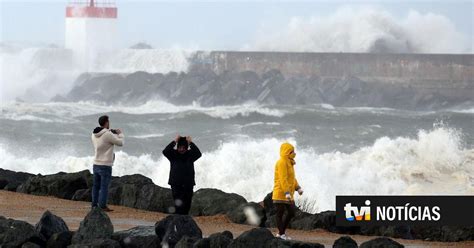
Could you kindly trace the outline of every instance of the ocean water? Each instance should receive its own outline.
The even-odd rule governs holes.
[[[100,115],[106,114],[110,116],[112,128],[123,128],[125,135],[125,147],[116,149],[116,161],[113,171],[115,176],[139,173],[149,177],[158,185],[167,187],[169,164],[160,152],[178,134],[192,136],[204,155],[195,163],[197,188],[211,187],[241,194],[250,201],[260,201],[272,190],[274,166],[279,157],[280,144],[287,141],[296,146],[296,175],[306,193],[296,200],[313,203],[312,212],[335,209],[335,196],[341,194],[467,194],[474,195],[474,108],[470,106],[442,111],[420,112],[381,108],[339,108],[327,104],[298,106],[284,105],[263,105],[251,102],[235,106],[204,107],[197,105],[177,106],[163,101],[151,100],[140,105],[123,104],[107,105],[101,102],[47,102],[57,94],[66,94],[74,85],[75,78],[87,69],[73,64],[68,55],[69,51],[62,49],[37,48],[3,45],[0,49],[2,74],[0,78],[0,168],[33,173],[49,174],[61,171],[73,172],[92,168],[93,149],[90,137]],[[100,55],[92,64],[97,72],[129,73],[139,71],[166,73],[172,71],[187,71],[189,51],[142,50],[122,49],[113,54]],[[17,101],[23,99],[29,102]]]
[[[91,169],[93,152],[90,135],[100,115],[109,114],[112,128],[123,128],[126,138],[124,147],[116,150],[116,162],[112,173],[117,176],[139,173],[149,177],[159,186],[167,186],[169,163],[161,154],[162,149],[178,134],[191,135],[203,153],[203,157],[195,163],[197,188],[211,187],[240,194],[252,201],[260,201],[272,190],[274,165],[279,156],[279,147],[282,142],[288,141],[296,146],[296,175],[305,192],[298,200],[314,202],[313,211],[335,209],[335,194],[474,194],[474,111],[468,109],[433,112],[416,112],[391,109],[363,108],[339,108],[328,105],[295,106],[246,104],[235,106],[202,107],[197,105],[177,106],[165,102],[151,101],[139,106],[122,105],[108,106],[101,103],[86,102],[64,103],[33,103],[5,102],[0,105],[0,168],[44,174]]]

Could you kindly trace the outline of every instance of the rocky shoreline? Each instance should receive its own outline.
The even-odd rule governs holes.
[[[425,227],[391,226],[374,227],[370,228],[341,227],[335,226],[335,211],[328,211],[315,214],[311,214],[298,211],[296,216],[290,224],[290,228],[300,230],[307,230],[322,229],[341,234],[352,234],[386,236],[395,238],[428,240],[449,242],[474,240],[474,227]],[[191,216],[204,216],[225,215],[234,223],[254,225],[262,228],[275,226],[274,219],[274,211],[269,193],[262,203],[248,202],[243,196],[223,192],[217,189],[199,189],[194,195],[191,212]],[[92,176],[88,170],[74,173],[59,173],[51,175],[34,175],[0,169],[0,189],[42,196],[52,196],[63,199],[81,201],[90,201],[90,188],[92,184]],[[140,209],[165,213],[173,213],[171,193],[169,189],[157,186],[148,178],[141,175],[132,175],[120,177],[114,177],[111,184],[109,194],[109,204],[120,205]],[[2,219],[3,222],[13,223],[13,220]],[[183,241],[189,244],[193,240]],[[138,232],[136,229],[130,232]],[[290,247],[300,247],[291,245]]]
[[[62,218],[48,211],[44,212],[39,221],[34,226],[24,221],[4,218],[0,216],[0,247],[12,247],[33,248],[40,247],[57,248],[61,247],[80,248],[86,247],[91,248],[111,247],[116,248],[127,248],[138,247],[149,248],[156,247],[195,248],[246,247],[315,248],[325,247],[321,244],[297,241],[285,241],[275,238],[267,228],[253,228],[236,237],[229,231],[223,231],[204,237],[200,228],[191,216],[175,215],[170,215],[160,220],[153,226],[140,226],[121,231],[114,231],[114,227],[108,215],[98,208],[93,208],[85,217],[76,231],[71,231]],[[391,247],[396,248],[405,246],[389,238],[381,237],[360,243],[360,247],[368,248],[373,247]],[[342,236],[334,242],[333,247],[340,248],[358,247],[357,242],[348,236]]]

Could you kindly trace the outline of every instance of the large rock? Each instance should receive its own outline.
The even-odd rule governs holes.
[[[126,206],[127,207],[135,207],[140,192],[143,186],[148,185],[154,185],[151,179],[144,176],[137,174],[132,175],[128,175],[120,177],[112,178],[109,190],[108,199],[109,204]]]
[[[98,239],[109,239],[113,235],[114,229],[110,219],[105,212],[100,209],[96,207],[91,210],[80,224],[79,228],[72,238],[72,244],[79,244],[87,242],[91,240]]]
[[[315,214],[311,214],[303,212],[298,210],[296,213],[295,217],[291,220],[290,224],[290,228],[302,230],[324,229],[328,231],[338,233],[355,234],[360,233],[360,227],[354,226],[356,227],[345,227],[336,225],[336,215],[335,211],[325,211]]]
[[[358,248],[357,242],[350,237],[348,236],[343,236],[336,240],[335,241],[333,245],[333,248]]]
[[[159,186],[151,184],[147,184],[142,187],[139,193],[135,206],[137,208],[151,211],[155,211],[167,213],[171,213],[170,209],[174,204],[171,192],[171,189],[163,188]]]
[[[193,248],[208,248],[212,247],[210,245],[210,240],[208,238],[198,239],[193,245]],[[227,247],[225,246],[218,246],[221,247]]]
[[[16,191],[17,187],[27,181],[30,177],[35,176],[32,174],[21,172],[16,172],[8,170],[5,170],[0,168],[0,189],[3,189],[11,191]]]
[[[196,242],[201,240],[195,237],[190,237],[184,236],[178,241],[174,247],[177,248],[193,248]]]
[[[155,224],[155,231],[157,235],[163,244],[169,245],[170,247],[174,247],[178,241],[185,236],[191,238],[202,239],[202,232],[201,230],[191,216],[183,215],[170,215]]]
[[[61,172],[56,174],[43,176],[39,175],[31,177],[23,184],[18,187],[17,191],[23,193],[38,195],[42,195],[53,196],[65,199],[71,199],[77,190],[89,188],[92,184],[92,174],[87,170],[83,171],[74,173],[67,173]]]
[[[233,235],[232,233],[228,231],[223,231],[225,232],[211,234],[208,238],[206,238],[200,239],[193,244],[193,248],[225,248],[229,246],[233,239]]]
[[[28,242],[24,244],[20,247],[23,248],[41,248],[41,246],[35,243],[29,242]]]
[[[121,247],[118,241],[110,239],[94,239],[90,240],[85,240],[83,243],[79,244],[73,244],[67,247],[70,248],[121,248]]]
[[[389,238],[381,237],[380,238],[376,238],[365,242],[360,245],[360,248],[403,248],[404,246],[397,242]]]
[[[190,214],[196,216],[210,216],[220,214],[226,214],[230,212],[241,205],[247,203],[244,197],[237,194],[231,193],[226,193],[220,190],[216,189],[200,189],[194,193]]]
[[[268,247],[270,246],[272,241],[276,239],[273,235],[268,229],[264,228],[255,228],[241,234],[241,235],[234,240],[233,240],[229,246],[229,248],[244,248],[253,247],[257,248],[258,247]]]
[[[229,246],[230,244],[233,240],[233,234],[229,231],[224,231],[224,232],[212,234],[208,237],[209,243],[209,247],[212,248],[223,248]]]
[[[77,201],[81,201],[92,202],[92,190],[90,189],[81,189],[76,191],[72,198],[72,200]]]
[[[49,211],[46,211],[42,216],[38,223],[35,226],[36,232],[42,236],[45,240],[49,240],[52,235],[56,233],[67,232],[70,230],[62,218],[57,216],[53,214]]]
[[[439,227],[431,226],[414,226],[410,228],[414,239],[419,239],[435,241],[451,242],[466,241],[470,241],[474,240],[474,226],[468,227],[446,226]]]
[[[159,247],[160,241],[158,237],[155,232],[155,227],[151,226],[140,226],[127,230],[117,232],[112,235],[112,239],[118,241],[123,248],[152,248]]]
[[[297,241],[287,241],[279,239],[275,239],[271,241],[269,245],[265,246],[267,247],[288,248],[324,248],[324,245],[317,243],[313,243]]]
[[[227,215],[232,222],[240,224],[246,224],[258,226],[265,227],[266,217],[265,209],[259,204],[254,202],[250,202],[241,205],[227,213]]]
[[[412,239],[413,239],[413,235],[411,233],[411,227],[409,226],[387,226],[384,231],[383,236],[387,236],[395,238]]]
[[[74,233],[69,231],[65,231],[67,232],[56,233],[51,236],[47,242],[46,247],[49,248],[61,248],[69,246],[71,243],[72,237]]]
[[[445,226],[442,226],[441,229],[442,236],[438,239],[434,239],[436,240],[448,242],[470,241],[474,241],[474,226],[468,227]]]
[[[137,174],[120,177],[113,177],[109,188],[108,203],[110,204],[142,209],[146,210],[162,212],[166,213],[169,212],[169,208],[173,206],[173,201],[170,189],[163,188],[153,184],[152,180],[144,176]],[[73,200],[80,201],[86,201],[90,202],[92,199],[92,192],[90,188],[88,189],[83,189],[76,191],[72,198]]]
[[[17,220],[9,219],[3,218],[5,217],[0,217],[0,244],[5,247],[19,247],[25,243],[30,242],[38,244],[43,244],[44,242],[39,236],[36,232],[33,226],[26,222]]]

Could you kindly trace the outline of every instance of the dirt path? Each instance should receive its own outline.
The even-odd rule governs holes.
[[[50,197],[35,196],[5,191],[0,190],[0,215],[10,218],[26,221],[32,224],[37,223],[44,211],[48,210],[64,219],[70,229],[75,230],[77,229],[81,221],[90,209],[90,203],[84,202],[71,201]],[[166,216],[166,214],[135,209],[118,206],[111,206],[115,211],[109,214],[114,226],[115,231],[128,229],[139,225],[152,226],[158,221]],[[243,232],[252,228],[252,226],[235,224],[230,222],[225,216],[211,216],[209,217],[196,217],[195,219],[202,230],[205,236],[226,230],[231,231],[235,237],[239,235]],[[315,242],[323,244],[327,247],[331,247],[335,240],[342,235],[332,233],[319,229],[310,231],[289,230],[287,234],[296,240]],[[400,239],[394,239],[408,247],[474,247],[474,242],[467,242],[449,243],[406,240]],[[373,237],[354,235],[350,236],[360,244],[363,242],[375,238]],[[275,229],[270,230],[275,233]]]

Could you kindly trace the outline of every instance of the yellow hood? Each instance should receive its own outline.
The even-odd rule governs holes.
[[[284,143],[281,145],[280,152],[280,156],[286,158],[290,158],[290,153],[294,151],[294,149],[293,145],[292,145],[288,143]]]
[[[295,159],[295,153],[293,153],[293,156],[289,155],[293,152],[294,152],[294,146],[289,143],[284,143],[281,145],[280,152],[280,157],[285,159],[289,159],[293,165],[294,163],[295,165],[294,157]]]

